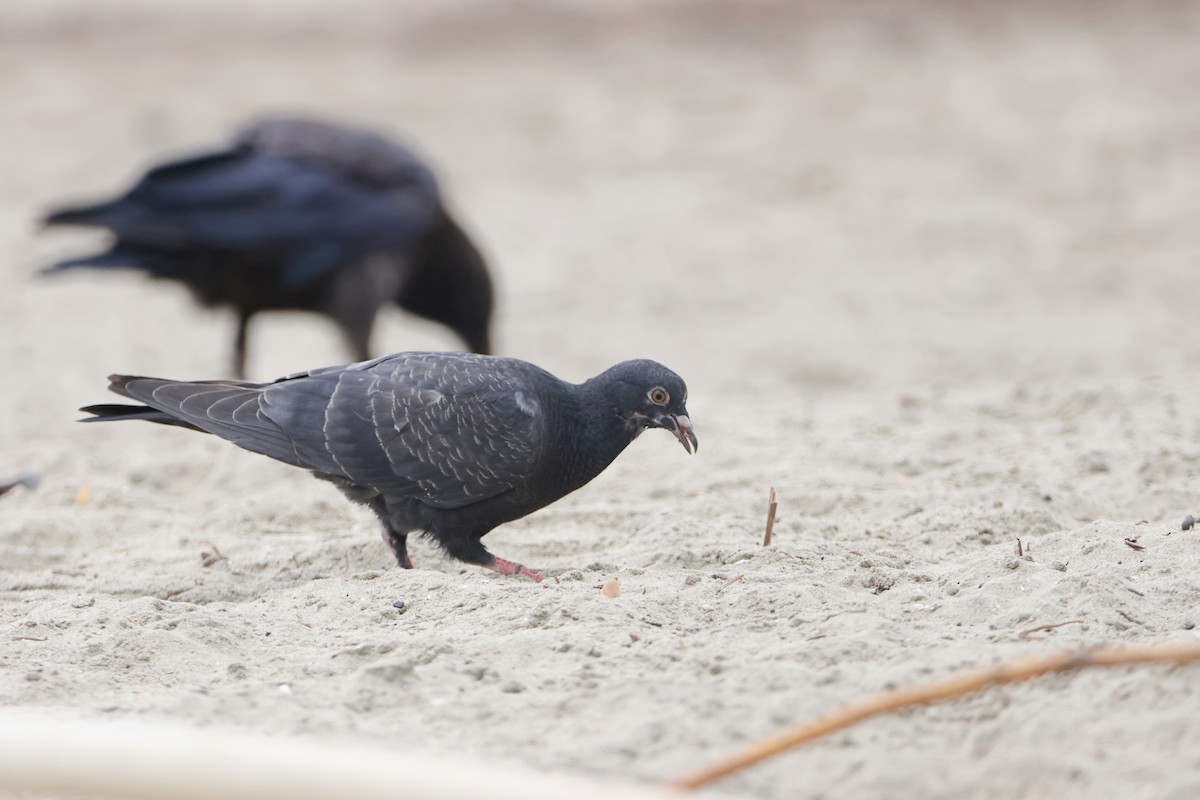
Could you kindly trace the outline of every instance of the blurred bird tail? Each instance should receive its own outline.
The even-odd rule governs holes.
[[[130,254],[116,249],[89,256],[64,260],[40,269],[39,274],[51,274],[78,267],[105,268],[124,268],[141,269],[153,272],[146,264]]]
[[[98,205],[64,208],[50,213],[42,220],[43,226],[66,225],[93,226],[107,226],[111,217],[113,204],[108,203]]]
[[[108,250],[90,255],[61,261],[43,268],[39,272],[44,275],[57,273],[78,267],[108,269],[128,269],[139,270],[158,278],[188,279],[190,262],[173,256],[170,251],[149,246],[140,246],[118,239]]]
[[[66,225],[94,226],[103,225],[98,217],[104,206],[64,208],[48,214],[42,221],[43,226]],[[65,260],[42,268],[40,274],[50,274],[76,267],[121,267],[130,266],[128,261],[119,259],[115,250],[90,256]]]

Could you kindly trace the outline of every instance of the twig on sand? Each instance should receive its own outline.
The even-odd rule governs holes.
[[[1078,619],[1062,622],[1042,625],[1027,629],[1022,631],[1018,634],[1018,638],[1023,639],[1028,639],[1032,638],[1032,634],[1045,631],[1072,624],[1082,624],[1085,620]]]
[[[745,574],[741,574],[733,578],[725,581],[722,585],[717,591],[719,593],[727,588],[733,584],[745,578]]]
[[[207,567],[223,560],[227,560],[227,557],[214,542],[203,542],[211,549],[201,550],[200,557],[202,566]]]
[[[1051,673],[1071,671],[1089,667],[1107,667],[1160,662],[1186,663],[1200,660],[1200,642],[1189,641],[1152,645],[1097,648],[1018,660],[967,672],[943,681],[885,692],[859,700],[814,720],[794,726],[752,744],[734,756],[672,782],[673,787],[688,789],[698,788],[801,744],[874,716],[906,708],[948,700],[994,685],[1018,682]]]
[[[777,507],[777,497],[775,488],[771,486],[769,494],[769,501],[763,546],[769,546],[771,542]]]

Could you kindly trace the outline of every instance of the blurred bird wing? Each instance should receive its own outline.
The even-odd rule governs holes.
[[[235,246],[285,239],[300,239],[313,234],[362,239],[387,244],[406,242],[430,224],[441,206],[435,189],[418,180],[381,186],[368,184],[321,162],[245,151],[232,151],[154,169],[128,194],[130,200],[153,211],[175,217],[211,245]]]
[[[368,184],[315,159],[303,160],[259,153],[243,148],[186,159],[152,169],[124,197],[91,208],[65,210],[48,219],[107,227],[128,243],[164,246],[203,246],[221,249],[282,253],[287,266],[283,279],[297,288],[338,265],[366,253],[410,246],[442,213],[436,185],[416,173],[407,183]]]
[[[287,117],[269,117],[255,121],[241,130],[235,138],[236,145],[266,155],[277,156],[315,165],[340,175],[353,182],[381,189],[405,189],[417,184],[437,201],[439,190],[435,176],[421,157],[404,145],[375,133],[305,118]]]

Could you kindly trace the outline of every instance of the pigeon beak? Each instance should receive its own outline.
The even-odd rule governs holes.
[[[666,414],[659,419],[659,424],[674,434],[689,454],[694,454],[698,449],[698,441],[689,417],[685,415]]]

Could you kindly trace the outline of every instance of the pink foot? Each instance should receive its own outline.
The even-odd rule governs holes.
[[[530,578],[536,582],[540,583],[543,579],[543,571],[531,569],[519,563],[496,557],[494,563],[487,568],[491,569],[503,575],[517,575]]]

